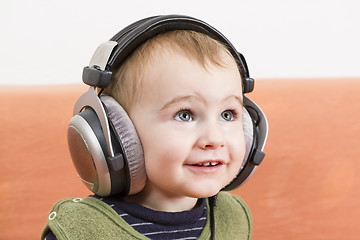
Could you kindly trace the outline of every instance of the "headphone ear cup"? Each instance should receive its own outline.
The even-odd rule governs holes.
[[[69,123],[67,136],[69,149],[73,163],[77,171],[78,175],[85,185],[94,193],[98,195],[105,196],[109,195],[111,191],[111,178],[106,159],[109,154],[104,134],[101,129],[101,126],[96,113],[92,108],[88,108],[71,118]]]
[[[146,176],[143,149],[139,138],[134,125],[126,112],[122,107],[115,99],[110,96],[105,95],[101,95],[100,98],[102,102],[106,107],[107,113],[108,118],[112,125],[115,137],[118,144],[121,148],[124,156],[125,163],[129,171],[129,180],[130,189],[128,195],[131,195],[140,192],[144,188],[146,181]]]

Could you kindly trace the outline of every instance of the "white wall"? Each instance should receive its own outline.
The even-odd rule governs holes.
[[[122,28],[136,20],[153,15],[175,13],[189,15],[204,20],[223,32],[246,57],[253,77],[262,78],[345,77],[360,77],[359,59],[360,55],[360,1],[356,0],[235,0],[231,1],[221,0],[214,1],[208,0],[152,0],[148,1],[132,0],[125,1],[117,0],[56,0],[0,0],[0,84],[36,84],[81,83],[82,67],[87,64],[99,43],[107,40]]]

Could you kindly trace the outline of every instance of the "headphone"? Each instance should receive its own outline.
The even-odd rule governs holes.
[[[88,66],[83,69],[83,82],[90,86],[88,91],[81,95],[75,104],[73,112],[73,117],[70,121],[68,128],[68,146],[75,167],[80,178],[93,193],[100,196],[109,196],[119,194],[123,196],[134,194],[142,190],[147,179],[144,163],[144,155],[140,140],[134,126],[126,112],[116,100],[109,96],[97,92],[96,88],[105,89],[109,84],[113,73],[137,47],[156,35],[173,30],[191,30],[205,34],[225,45],[237,62],[244,89],[243,123],[246,151],[244,159],[237,175],[230,184],[222,190],[228,191],[236,188],[249,179],[265,156],[263,152],[267,137],[268,129],[267,119],[261,109],[244,94],[251,92],[254,87],[254,81],[250,76],[245,59],[219,31],[202,21],[191,17],[179,15],[164,15],[151,17],[140,20],[126,27],[106,42],[101,44],[95,52]]]

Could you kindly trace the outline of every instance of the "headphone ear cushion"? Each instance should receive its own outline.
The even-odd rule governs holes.
[[[250,154],[251,154],[254,143],[253,143],[255,138],[254,135],[255,134],[253,121],[249,113],[245,107],[243,107],[242,119],[243,123],[243,128],[245,147],[245,152],[243,160],[240,168],[237,175],[228,185],[223,188],[224,191],[229,191],[234,189],[241,185],[242,183],[246,181],[251,174],[253,170],[249,171],[248,173],[246,165],[247,166],[250,160]]]
[[[118,139],[119,143],[122,147],[128,167],[129,171],[130,180],[130,186],[129,195],[135,194],[139,192],[144,188],[146,181],[146,176],[144,160],[144,155],[142,146],[134,125],[126,112],[122,107],[115,99],[110,96],[105,95],[101,95],[100,98],[107,110],[107,115],[109,119],[112,123],[117,134]]]
[[[250,154],[251,154],[254,143],[253,143],[255,138],[254,135],[255,134],[254,129],[253,121],[249,113],[245,107],[243,107],[242,119],[243,123],[243,128],[245,147],[245,152],[243,160],[240,168],[237,175],[228,185],[223,188],[224,191],[229,191],[234,189],[241,185],[250,176],[252,172],[252,168],[250,172],[245,171],[243,174],[243,170],[247,170],[247,166],[250,160]]]
[[[249,113],[245,107],[243,107],[242,119],[243,123],[244,138],[245,144],[245,153],[244,158],[242,163],[241,168],[242,169],[249,159],[248,159],[253,145],[254,135],[255,134],[254,131],[253,121]]]

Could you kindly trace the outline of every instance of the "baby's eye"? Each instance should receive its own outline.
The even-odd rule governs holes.
[[[230,121],[232,121],[236,119],[236,112],[233,110],[226,110],[222,112],[221,115],[221,120]]]
[[[191,121],[193,120],[193,116],[190,110],[182,110],[178,112],[174,117],[175,120],[180,121]]]

